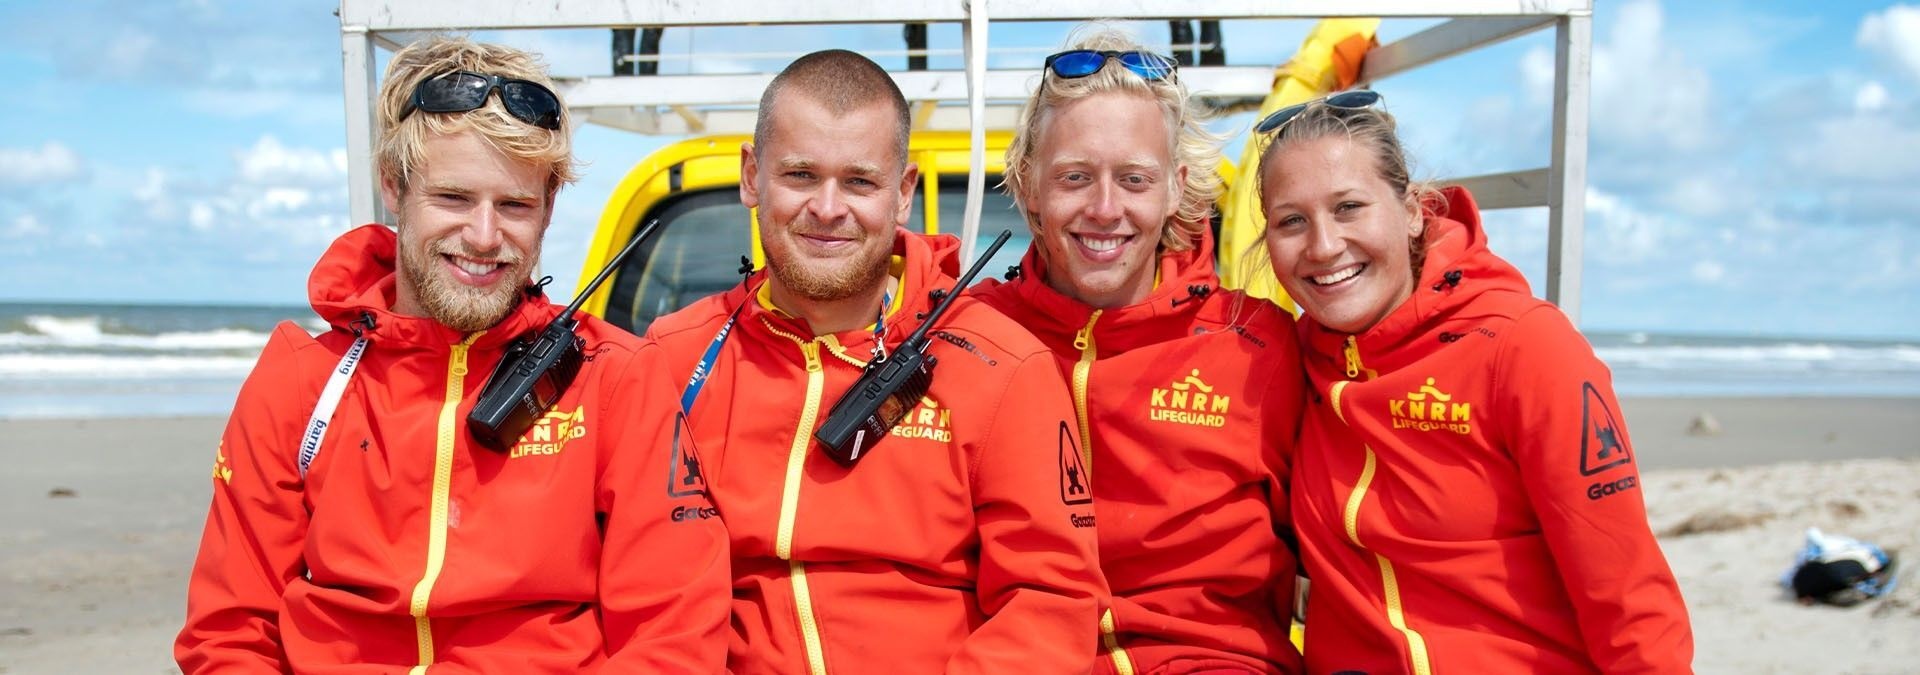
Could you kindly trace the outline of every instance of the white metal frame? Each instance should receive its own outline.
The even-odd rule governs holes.
[[[1578,322],[1587,156],[1592,0],[1046,0],[970,0],[991,9],[991,21],[1066,21],[1108,17],[1135,19],[1249,19],[1342,17],[1449,18],[1447,22],[1373,50],[1362,69],[1362,82],[1370,83],[1494,43],[1552,26],[1556,35],[1552,146],[1547,167],[1451,180],[1471,188],[1485,209],[1547,206],[1550,213],[1546,296]],[[759,24],[964,23],[970,18],[969,0],[844,0],[832,3],[785,0],[662,2],[655,0],[570,0],[564,3],[527,0],[464,0],[460,2],[422,2],[418,0],[341,0],[340,15],[348,142],[350,211],[355,223],[384,220],[371,161],[376,88],[375,48],[395,49],[426,32],[452,30],[660,27]],[[772,73],[755,74],[569,78],[559,83],[576,119],[641,133],[674,135],[750,131],[755,103]],[[927,129],[968,129],[969,109],[941,104],[967,101],[968,88],[963,71],[916,71],[893,73],[909,101],[937,104],[919,107],[915,125]],[[1256,99],[1271,90],[1270,67],[1183,67],[1181,77],[1196,94],[1217,102]],[[986,127],[1010,128],[1019,102],[1038,80],[1036,71],[989,71],[984,79]]]

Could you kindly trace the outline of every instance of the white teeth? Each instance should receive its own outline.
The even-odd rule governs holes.
[[[500,265],[497,263],[482,263],[468,260],[461,258],[452,258],[455,265],[464,271],[472,275],[479,276],[483,276],[497,269]]]
[[[1318,285],[1328,285],[1335,284],[1355,276],[1364,269],[1365,265],[1356,265],[1329,274],[1311,277],[1311,280]]]
[[[1121,238],[1090,238],[1082,236],[1077,238],[1080,242],[1089,249],[1096,252],[1104,252],[1117,249],[1124,240]]]

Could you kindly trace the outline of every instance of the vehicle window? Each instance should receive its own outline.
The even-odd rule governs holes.
[[[982,253],[1002,229],[1010,230],[1012,235],[1007,242],[982,270],[975,283],[991,278],[1005,278],[1010,268],[1017,267],[1031,240],[1030,233],[1023,217],[1017,212],[1011,199],[995,187],[1000,181],[998,174],[989,174],[986,179],[987,189],[984,194],[979,231],[976,242],[975,254]],[[965,176],[943,177],[940,184],[939,223],[943,231],[958,235],[964,223],[966,184]],[[915,208],[913,220],[907,227],[915,231],[922,231],[922,212]],[[961,263],[961,272],[973,261],[968,260]]]
[[[643,334],[652,320],[686,306],[703,297],[725,291],[739,282],[740,257],[750,252],[749,210],[739,203],[738,190],[731,187],[677,195],[657,205],[641,220],[659,218],[662,230],[626,260],[611,282],[612,287],[605,319],[636,334]]]

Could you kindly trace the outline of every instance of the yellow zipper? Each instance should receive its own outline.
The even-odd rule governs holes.
[[[1073,345],[1081,354],[1073,369],[1073,400],[1079,427],[1083,465],[1090,476],[1093,470],[1092,445],[1087,399],[1091,368],[1098,355],[1093,334],[1094,327],[1104,310],[1095,309],[1091,314],[1086,325],[1076,332]],[[1118,641],[1116,625],[1110,608],[1103,613],[1099,623],[1105,645],[1119,675],[1130,675],[1134,673],[1130,658]]]
[[[1095,324],[1104,310],[1094,310],[1090,316],[1086,325],[1076,333],[1073,345],[1081,354],[1079,361],[1075,364],[1073,372],[1073,399],[1079,427],[1083,465],[1090,476],[1093,470],[1092,449],[1093,442],[1090,433],[1090,426],[1087,405],[1087,395],[1091,368],[1096,357],[1096,345],[1092,334]]]
[[[1131,675],[1135,672],[1129,656],[1119,643],[1117,636],[1117,626],[1110,608],[1103,612],[1100,624],[1102,636],[1118,675]]]
[[[457,409],[463,397],[464,378],[468,373],[468,349],[485,331],[470,334],[464,342],[452,345],[444,398],[437,426],[435,460],[431,497],[428,551],[425,571],[411,594],[410,613],[414,618],[419,664],[409,671],[414,675],[423,675],[435,658],[432,632],[427,612],[431,592],[443,567],[446,547],[450,484],[453,460],[459,432]]]
[[[804,407],[790,448],[777,531],[776,553],[781,559],[789,561],[797,617],[805,645],[809,672],[813,675],[827,675],[823,646],[803,563],[792,559],[794,527],[797,516],[799,494],[807,452],[811,444],[812,433],[819,411],[824,385],[824,376],[820,342],[805,340],[767,325],[769,329],[796,342],[804,356],[807,375],[807,390]]]
[[[1351,335],[1347,337],[1344,353],[1345,357],[1345,373],[1348,379],[1358,378],[1362,369],[1361,360],[1356,337]]]
[[[1345,534],[1355,547],[1373,554],[1383,585],[1383,599],[1390,625],[1402,634],[1408,645],[1411,670],[1416,675],[1431,675],[1431,668],[1423,636],[1408,626],[1393,564],[1384,556],[1367,548],[1361,541],[1358,532],[1358,520],[1361,507],[1379,468],[1376,453],[1368,446],[1363,446],[1365,454],[1363,468],[1350,494],[1343,511],[1343,523]],[[1330,390],[1330,399],[1337,416],[1345,423],[1340,403],[1344,388],[1351,380],[1334,382]],[[1347,351],[1349,373],[1356,376],[1361,369],[1357,347],[1350,336]]]

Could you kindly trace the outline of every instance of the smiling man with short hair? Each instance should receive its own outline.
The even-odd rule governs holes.
[[[692,377],[690,424],[709,461],[708,479],[732,536],[734,605],[729,668],[737,673],[1066,673],[1087,671],[1094,661],[1098,597],[1105,593],[1095,558],[1091,498],[1082,473],[1070,480],[1080,461],[1066,387],[1043,347],[1015,323],[979,303],[960,297],[940,322],[928,353],[938,360],[930,388],[884,436],[843,464],[813,439],[829,408],[861,376],[863,365],[897,348],[959,272],[958,239],[906,232],[919,172],[907,158],[907,105],[887,73],[857,53],[834,50],[803,56],[775,78],[763,97],[754,142],[742,146],[741,201],[756,210],[768,265],[737,287],[653,322],[649,332]]]

